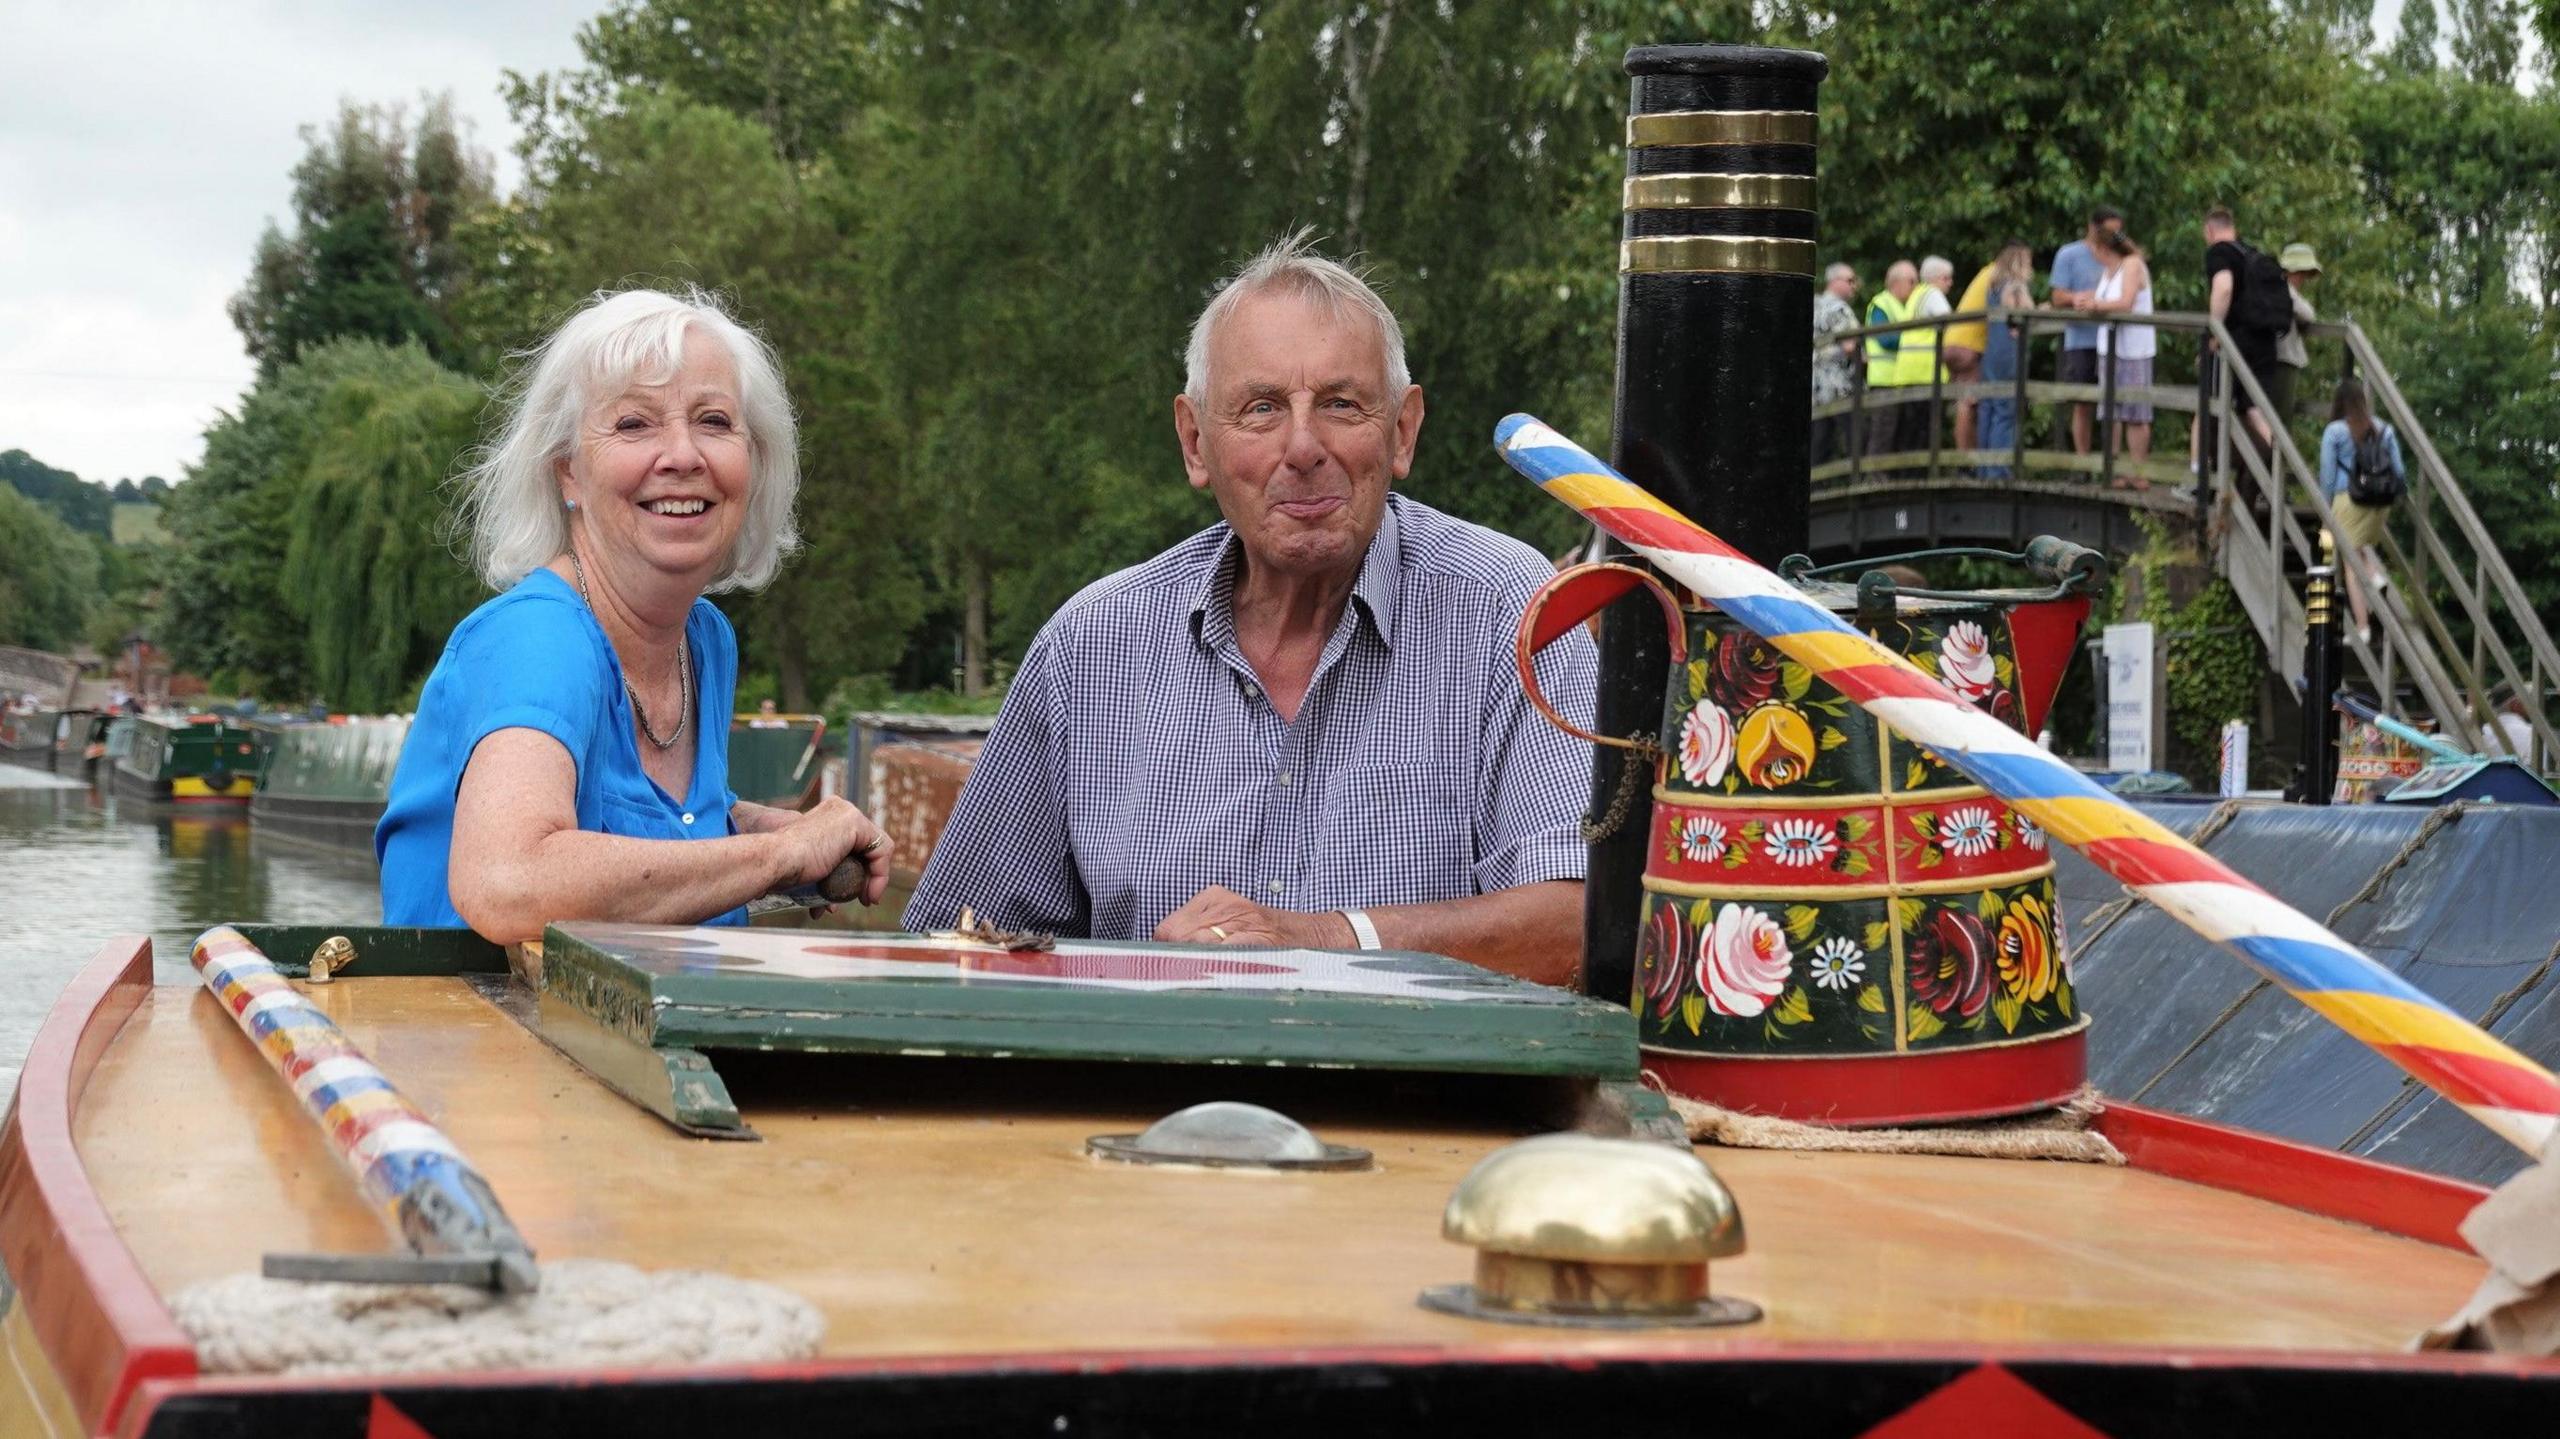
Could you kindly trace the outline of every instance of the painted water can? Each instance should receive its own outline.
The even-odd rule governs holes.
[[[1633,988],[1645,1066],[1671,1091],[1738,1110],[1848,1126],[1929,1122],[2033,1111],[2065,1100],[2084,1084],[2086,1023],[2063,956],[2051,844],[2034,824],[1720,613],[1678,600],[1651,573],[1608,563],[1565,571],[1544,589],[1524,619],[1519,640],[1524,681],[1550,721],[1593,742],[1652,751],[1650,830]],[[1805,582],[1805,588],[1969,700],[2031,735],[2041,728],[2089,607],[2088,594],[2057,590],[1921,596]],[[1543,644],[1638,585],[1652,589],[1672,630],[1666,703],[1654,741],[1590,734],[1556,713],[1538,691],[1526,660]],[[1594,823],[1638,823],[1646,808],[1629,794]]]

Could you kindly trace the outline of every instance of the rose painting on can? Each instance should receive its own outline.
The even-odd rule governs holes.
[[[1980,624],[1967,620],[1950,625],[1940,641],[1940,678],[1968,700],[1979,701],[1994,691],[1999,683],[1989,638]]]
[[[1728,713],[1711,700],[1701,699],[1693,707],[1683,723],[1679,755],[1682,776],[1693,785],[1704,787],[1721,784],[1735,753],[1735,728]]]
[[[1734,1017],[1757,1017],[1784,991],[1793,963],[1785,932],[1773,917],[1745,904],[1726,904],[1715,912],[1711,922],[1698,938],[1698,981],[1713,1012]]]
[[[1639,979],[1644,999],[1651,1002],[1657,1019],[1668,1020],[1679,1000],[1685,975],[1688,937],[1679,902],[1672,900],[1656,901],[1647,924],[1639,964]]]

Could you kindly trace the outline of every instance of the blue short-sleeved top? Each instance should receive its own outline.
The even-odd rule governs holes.
[[[671,798],[643,771],[619,661],[594,615],[572,587],[548,570],[537,569],[516,586],[484,603],[457,626],[424,687],[374,837],[381,878],[384,924],[463,927],[448,890],[448,862],[459,781],[478,742],[500,729],[529,728],[551,736],[567,749],[576,767],[575,811],[578,829],[638,838],[677,840],[727,837],[736,796],[727,786],[728,715],[734,698],[737,663],[735,634],[725,617],[709,601],[696,600],[686,623],[699,707],[693,722],[694,764],[689,794]],[[708,922],[744,923],[743,908]]]
[[[2084,238],[2070,242],[2057,251],[2051,270],[2052,289],[2082,292],[2094,290],[2104,276],[2104,267]],[[2095,349],[2099,342],[2100,324],[2094,321],[2072,321],[2065,325],[2065,350]]]

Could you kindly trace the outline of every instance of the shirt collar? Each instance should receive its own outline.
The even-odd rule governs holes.
[[[1351,596],[1354,612],[1365,616],[1374,632],[1391,651],[1394,645],[1401,572],[1400,495],[1388,494],[1378,529],[1363,559]],[[1232,593],[1241,557],[1241,539],[1231,528],[1221,525],[1222,533],[1189,605],[1195,636],[1214,649],[1233,642]]]

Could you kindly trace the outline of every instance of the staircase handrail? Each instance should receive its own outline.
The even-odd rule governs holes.
[[[2417,468],[2435,502],[2441,504],[2474,556],[2478,569],[2471,584],[2450,584],[2500,668],[2501,678],[2517,693],[2534,696],[2526,715],[2546,755],[2560,758],[2560,731],[2555,731],[2543,701],[2545,684],[2560,677],[2560,651],[2488,531],[2362,328],[2350,320],[2316,329],[2336,331],[2368,380],[2368,387],[2418,459]],[[2531,660],[2527,674],[2519,674],[2478,589],[2478,580],[2485,577],[2505,603],[2511,627],[2523,641]],[[2411,521],[2451,582],[2460,570],[2422,511]],[[2505,747],[2504,730],[2492,722],[2484,726]]]

